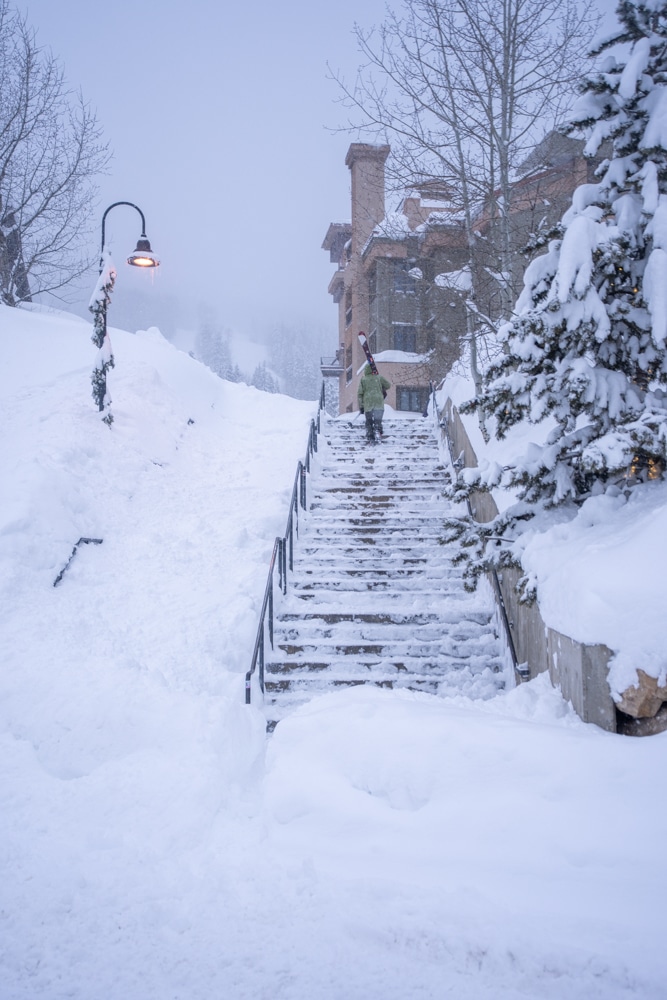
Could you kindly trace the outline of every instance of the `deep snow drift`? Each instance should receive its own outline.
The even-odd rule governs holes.
[[[486,704],[362,688],[325,695],[282,722],[267,742],[260,712],[243,704],[243,689],[273,537],[283,530],[292,480],[315,406],[221,381],[152,331],[135,335],[111,330],[117,365],[110,378],[115,424],[103,426],[90,398],[91,326],[73,317],[0,308],[0,469],[0,650],[0,1000],[269,1000],[555,999],[663,998],[666,969],[663,926],[665,812],[659,791],[667,756],[667,734],[643,740],[616,737],[581,723],[543,677]],[[52,585],[80,537],[103,538],[102,545],[82,545],[58,587]]]

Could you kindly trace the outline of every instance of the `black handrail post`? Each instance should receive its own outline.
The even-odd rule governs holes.
[[[264,694],[265,687],[264,682],[264,647],[265,643],[264,634],[265,623],[262,621],[260,637],[259,654],[259,681],[262,694]]]
[[[306,481],[306,470],[302,467],[300,471],[300,504],[303,510],[307,509]]]
[[[274,603],[273,580],[273,574],[271,574],[270,580],[271,580],[269,592],[268,609],[268,623],[270,643],[273,650],[274,646]]]
[[[289,540],[289,561],[288,566],[291,573],[293,571],[294,561],[293,557],[294,553],[294,522],[293,517],[290,521]]]
[[[292,525],[293,529],[293,533],[298,539],[299,535],[299,510],[300,502],[298,490],[295,490],[293,497],[293,513],[294,513]]]

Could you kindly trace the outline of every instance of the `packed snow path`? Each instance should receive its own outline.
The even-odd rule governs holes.
[[[423,417],[385,417],[383,445],[366,446],[363,423],[345,418],[325,421],[320,447],[320,469],[310,485],[310,506],[296,550],[294,572],[275,624],[273,652],[266,665],[265,692],[270,726],[299,704],[332,687],[368,683],[382,687],[405,688],[440,695],[452,693],[489,698],[504,685],[501,654],[494,624],[494,606],[487,593],[468,594],[463,588],[461,574],[452,562],[453,549],[439,544],[442,518],[449,509],[441,493],[447,472],[439,463],[438,445],[430,424]]]

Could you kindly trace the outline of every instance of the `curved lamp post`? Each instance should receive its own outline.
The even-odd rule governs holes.
[[[159,267],[159,260],[153,252],[146,234],[145,218],[143,212],[134,203],[120,201],[112,204],[105,211],[102,218],[101,255],[98,281],[89,306],[94,318],[93,342],[98,349],[98,358],[91,377],[93,398],[100,412],[107,411],[102,420],[110,426],[114,419],[109,409],[110,401],[107,389],[107,371],[114,366],[114,359],[107,330],[107,310],[116,276],[116,272],[109,253],[105,248],[105,228],[106,218],[110,211],[119,205],[125,205],[137,210],[141,219],[141,233],[134,251],[126,260],[129,265],[147,268]]]

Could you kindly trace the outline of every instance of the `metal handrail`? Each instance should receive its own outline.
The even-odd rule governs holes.
[[[291,496],[285,532],[283,536],[276,537],[271,558],[250,669],[245,676],[245,704],[251,704],[252,696],[252,677],[257,672],[261,692],[264,693],[265,635],[268,627],[269,642],[273,650],[274,626],[274,577],[276,565],[278,566],[278,581],[281,594],[286,594],[288,573],[294,570],[294,542],[299,533],[299,509],[307,510],[307,475],[311,470],[311,457],[318,449],[318,436],[321,431],[321,414],[325,406],[325,391],[323,382],[318,403],[318,409],[316,418],[311,419],[304,461],[298,462]]]
[[[510,623],[496,568],[492,566],[489,571],[506,637],[507,644],[515,673],[525,679],[524,674],[519,666]],[[446,441],[451,462],[454,471],[458,476],[459,462],[454,456],[454,450],[446,414],[440,419],[437,407],[435,384],[431,382],[431,395],[434,417],[437,426],[443,433]],[[474,519],[472,507],[469,496],[466,496],[465,500],[469,516]]]

